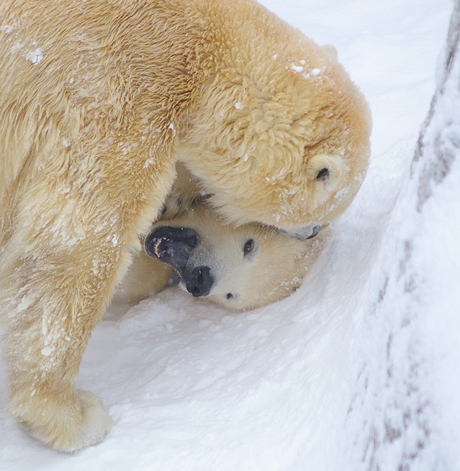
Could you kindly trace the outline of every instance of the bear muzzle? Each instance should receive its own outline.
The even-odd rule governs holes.
[[[200,266],[196,267],[191,267],[186,269],[183,275],[181,282],[185,287],[190,294],[195,297],[203,297],[208,296],[214,284],[214,278],[209,267],[205,266]]]
[[[161,226],[148,235],[144,244],[145,250],[148,255],[172,266],[178,271],[181,276],[184,274],[190,255],[195,247],[198,245],[199,239],[197,234],[193,229],[181,227]]]
[[[161,226],[154,230],[146,239],[144,244],[146,252],[148,255],[174,267],[181,277],[180,285],[194,297],[203,297],[208,296],[215,282],[215,280],[210,267],[202,265],[198,266],[188,263],[193,250],[199,245],[199,238],[196,232],[192,229],[183,227]]]

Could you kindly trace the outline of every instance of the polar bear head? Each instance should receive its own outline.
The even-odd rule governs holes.
[[[338,62],[335,52],[331,47],[321,48],[300,32],[271,16],[262,26],[254,27],[254,31],[242,31],[225,36],[225,48],[214,52],[219,69],[210,73],[200,90],[200,98],[190,115],[181,135],[178,157],[201,182],[206,192],[212,194],[211,204],[226,220],[241,224],[255,221],[280,228],[289,233],[301,233],[334,220],[350,205],[362,182],[368,165],[371,122],[369,107],[361,93]],[[236,25],[222,25],[224,29],[237,29]],[[231,35],[235,44],[229,45]],[[276,29],[276,35],[269,33]]]
[[[173,266],[181,276],[180,287],[195,297],[201,297],[236,310],[252,309],[274,302],[287,296],[297,289],[305,275],[320,253],[328,237],[328,229],[324,228],[316,237],[309,240],[301,240],[284,235],[276,228],[255,223],[236,226],[221,219],[209,205],[203,204],[173,219],[156,223],[150,235],[146,238],[145,247],[148,254]]]

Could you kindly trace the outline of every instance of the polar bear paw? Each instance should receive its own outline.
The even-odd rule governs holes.
[[[65,452],[73,452],[86,447],[100,443],[113,425],[113,421],[105,410],[98,397],[88,391],[76,390],[71,395],[71,399],[64,400],[65,395],[53,396],[47,395],[35,401],[29,401],[27,405],[18,405],[10,407],[10,411],[15,415],[19,423],[33,436],[45,444],[57,450]]]
[[[77,393],[80,393],[80,399],[82,406],[83,422],[76,450],[85,447],[98,444],[103,440],[105,436],[111,429],[113,425],[113,422],[111,418],[105,410],[99,398],[90,392],[81,390]]]

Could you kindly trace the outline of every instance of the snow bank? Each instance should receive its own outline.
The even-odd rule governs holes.
[[[446,50],[442,56],[438,87],[417,144],[410,175],[393,211],[378,258],[370,275],[368,299],[359,318],[361,337],[355,356],[361,359],[356,375],[356,388],[347,419],[347,430],[354,438],[354,462],[359,464],[353,469],[412,470],[460,470],[460,375],[458,369],[460,362],[460,289],[460,244],[457,236],[460,226],[460,55],[459,47],[460,23],[460,2],[457,0],[449,31]]]

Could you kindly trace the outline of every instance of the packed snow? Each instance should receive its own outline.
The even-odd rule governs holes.
[[[29,471],[133,470],[140,471],[436,471],[460,469],[460,242],[460,161],[458,152],[460,131],[459,59],[452,67],[452,80],[444,77],[445,44],[453,3],[448,0],[390,0],[382,2],[367,0],[264,0],[260,2],[319,43],[335,45],[341,61],[367,97],[373,113],[372,160],[364,184],[352,206],[335,225],[332,240],[295,295],[274,305],[238,314],[196,299],[173,287],[135,306],[114,305],[95,330],[83,360],[77,386],[98,393],[116,424],[102,444],[69,456],[50,450],[26,434],[7,414],[0,415],[0,470]],[[444,90],[431,112],[431,121],[416,144],[437,85]],[[0,369],[0,408],[7,404],[5,369]],[[442,169],[431,156],[443,154]]]

